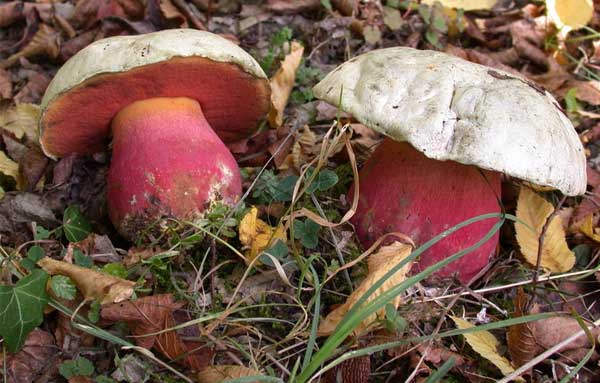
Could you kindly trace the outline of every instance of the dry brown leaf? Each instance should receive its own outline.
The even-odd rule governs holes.
[[[525,223],[528,227],[518,221],[515,225],[517,242],[526,261],[531,265],[536,265],[538,255],[539,243],[539,239],[547,219],[554,212],[554,207],[548,202],[530,189],[525,187],[521,187],[517,203],[517,211],[516,215],[518,219]],[[545,234],[541,256],[541,267],[551,272],[565,272],[571,270],[575,263],[575,254],[569,249],[566,241],[565,234],[560,216],[554,216],[548,226]]]
[[[307,125],[295,133],[295,140],[292,146],[291,151],[283,160],[281,164],[278,168],[280,170],[294,169],[299,171],[303,165],[311,161],[318,152],[319,148],[317,145],[317,135],[312,131],[308,125]]]
[[[247,262],[251,262],[255,258],[262,252],[278,240],[286,242],[287,238],[286,233],[281,225],[275,229],[257,217],[258,215],[258,209],[253,206],[250,210],[242,219],[239,226],[239,239],[246,251]]]
[[[12,84],[10,72],[7,71],[3,69],[0,69],[0,100],[3,99],[10,99],[12,95]]]
[[[17,354],[7,354],[4,357],[0,351],[0,370],[5,370],[8,382],[17,383],[30,383],[36,381],[44,371],[53,367],[53,363],[60,349],[55,343],[54,337],[49,333],[40,329],[35,328],[27,337],[23,347]],[[6,366],[2,365],[5,360]]]
[[[576,98],[589,104],[595,106],[600,105],[600,82],[595,80],[583,81],[572,79],[568,81],[556,92],[558,96],[563,97],[571,89],[576,88]]]
[[[262,375],[259,371],[249,368],[236,365],[217,365],[208,367],[200,372],[198,375],[198,383],[219,383],[228,380],[245,377],[256,376]]]
[[[14,97],[13,100],[16,104],[31,103],[39,103],[43,96],[46,89],[49,84],[51,79],[47,74],[43,72],[35,73],[30,75],[26,84]]]
[[[296,71],[301,63],[304,47],[296,41],[292,41],[289,52],[281,63],[281,67],[270,80],[271,90],[271,110],[269,111],[268,120],[272,128],[276,128],[283,124],[283,114],[289,98],[295,83]]]
[[[86,300],[91,301],[100,299],[101,304],[125,301],[133,294],[133,289],[135,282],[130,281],[97,271],[46,257],[38,261],[38,265],[51,275],[58,274],[68,276],[74,283],[80,291]]]
[[[28,44],[19,52],[9,57],[0,63],[0,68],[6,68],[11,66],[17,62],[21,58],[27,58],[40,55],[45,55],[51,58],[57,58],[60,52],[59,43],[59,33],[45,24],[41,24],[39,29]]]
[[[160,10],[164,17],[168,20],[172,22],[176,25],[181,28],[188,28],[188,23],[185,17],[175,5],[169,0],[160,0]]]
[[[40,114],[40,109],[38,105],[25,103],[0,109],[0,128],[10,132],[18,139],[22,139],[24,135],[30,142],[38,142],[38,133],[37,124]]]
[[[176,360],[195,370],[202,371],[210,364],[214,352],[204,343],[193,341],[184,341],[177,331],[162,331],[174,327],[177,323],[174,316],[175,311],[180,309],[186,304],[182,302],[176,302],[171,294],[164,294],[144,297],[133,301],[128,301],[107,305],[102,308],[101,317],[106,320],[115,322],[122,321],[126,323],[130,329],[137,345],[148,349],[154,347],[161,353],[171,360]],[[197,337],[200,335],[195,333],[193,337]]]
[[[43,177],[47,166],[49,162],[49,160],[42,151],[40,147],[31,145],[27,150],[19,161],[20,184],[22,185],[22,189],[28,191],[32,191],[37,188],[41,189],[43,187],[44,181]]]
[[[480,355],[492,363],[505,375],[512,373],[514,369],[506,358],[500,355],[497,348],[499,344],[498,340],[489,331],[478,331],[469,333],[462,334],[465,338],[468,344]],[[457,329],[468,329],[474,327],[471,323],[458,317],[450,316],[453,321],[455,322]]]
[[[371,363],[370,356],[366,355],[347,360],[336,366],[332,369],[327,371],[324,377],[325,383],[335,383],[339,382],[350,383],[361,383],[368,382],[371,374]]]
[[[508,350],[512,360],[512,365],[515,367],[519,367],[530,361],[536,354],[536,344],[530,323],[521,323],[523,324],[513,325],[508,328],[507,335],[507,342]],[[527,314],[526,309],[529,297],[525,293],[523,289],[519,288],[516,296],[514,300],[515,310],[512,317],[520,317]]]
[[[345,303],[334,310],[319,324],[318,335],[325,336],[331,334],[345,315],[370,287],[371,287],[392,268],[411,254],[412,246],[399,242],[395,242],[389,245],[381,247],[378,252],[369,256],[368,261],[368,274],[357,289],[349,296]],[[366,299],[365,304],[371,301],[389,289],[405,280],[407,274],[411,267],[412,263],[409,263],[388,279],[370,296]],[[374,323],[378,318],[385,318],[385,310],[382,309],[375,313],[369,316],[358,326],[354,329],[353,334],[358,335],[362,333]],[[401,302],[401,297],[398,296],[388,303],[393,305],[397,308]]]
[[[271,11],[276,13],[285,14],[295,14],[303,12],[317,10],[321,5],[320,0],[268,0],[266,3],[266,8]]]

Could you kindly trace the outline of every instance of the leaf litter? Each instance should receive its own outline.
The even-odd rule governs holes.
[[[265,2],[156,0],[60,1],[52,3],[11,1],[0,5],[0,252],[2,287],[6,297],[20,295],[23,282],[34,276],[37,298],[47,293],[67,308],[56,315],[38,299],[25,300],[29,316],[1,334],[6,346],[8,381],[32,381],[35,376],[56,379],[60,365],[71,381],[91,381],[134,366],[138,377],[148,375],[160,382],[177,375],[161,362],[193,381],[214,381],[262,373],[287,380],[298,358],[310,357],[311,331],[331,335],[356,300],[391,266],[410,254],[408,245],[386,243],[364,254],[346,220],[353,210],[346,191],[353,180],[352,156],[362,165],[382,139],[379,135],[336,108],[314,100],[311,86],[340,63],[373,49],[399,45],[442,50],[471,61],[524,76],[542,86],[560,100],[586,146],[590,191],[582,198],[568,198],[555,215],[558,197],[554,192],[514,188],[515,180],[506,179],[502,202],[509,213],[515,213],[522,223],[504,226],[501,245],[488,272],[468,288],[452,282],[441,287],[424,280],[361,323],[338,351],[358,351],[384,330],[391,342],[455,328],[439,320],[448,316],[493,322],[539,313],[556,312],[556,317],[469,335],[475,354],[457,346],[458,338],[432,340],[427,350],[418,342],[393,348],[393,361],[380,352],[347,360],[324,374],[324,381],[363,381],[376,374],[392,379],[427,379],[451,359],[461,358],[447,374],[456,380],[478,381],[479,374],[496,380],[502,372],[528,364],[536,356],[598,318],[594,301],[600,214],[597,192],[600,157],[599,15],[590,0],[582,0],[575,13],[558,1],[522,4],[476,0],[421,4],[399,1],[300,1],[270,0]],[[202,225],[203,231],[178,223],[181,232],[168,227],[149,244],[127,242],[117,235],[106,216],[105,183],[111,152],[51,161],[42,155],[36,139],[40,99],[57,69],[76,52],[99,38],[184,27],[209,30],[227,37],[255,56],[271,80],[273,109],[261,132],[229,147],[243,167],[245,199],[239,209]],[[526,379],[561,379],[592,346],[582,337],[539,365],[529,367]],[[159,360],[106,346],[113,335],[158,352]],[[353,137],[330,145],[328,130],[337,119],[353,131]],[[387,281],[372,297],[410,277],[408,266]],[[581,381],[598,381],[593,360],[578,372]],[[564,282],[564,273],[585,276],[574,289]],[[233,225],[230,237],[219,231],[223,222]],[[238,256],[262,259],[250,268]],[[35,260],[54,276],[42,278]],[[41,262],[27,250],[41,248]],[[512,285],[527,280],[522,291]],[[24,363],[24,355],[33,355],[31,364]],[[559,278],[549,281],[543,270]],[[534,271],[539,255],[542,270]],[[322,346],[325,336],[315,339]]]

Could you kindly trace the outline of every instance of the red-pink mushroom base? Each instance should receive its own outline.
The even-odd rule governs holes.
[[[162,217],[173,217],[185,219],[198,217],[214,203],[220,201],[232,205],[241,194],[241,180],[238,166],[232,155],[207,122],[198,102],[189,98],[153,98],[132,103],[121,110],[112,121],[113,145],[112,161],[108,177],[108,205],[110,218],[120,233],[129,239]]]
[[[428,158],[409,144],[386,138],[376,150],[360,172],[360,187],[359,206],[353,219],[359,239],[364,246],[369,246],[382,235],[392,232],[401,232],[411,237],[418,246],[459,223],[473,217],[484,214],[500,212],[499,201],[501,182],[500,173],[485,170],[451,161],[439,161]],[[489,218],[470,225],[440,241],[422,254],[412,273],[418,272],[474,244],[484,237],[497,221]],[[498,244],[498,233],[477,249],[439,271],[436,275],[440,277],[449,277],[457,272],[460,282],[467,282],[487,265]]]

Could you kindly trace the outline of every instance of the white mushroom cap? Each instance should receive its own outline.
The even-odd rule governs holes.
[[[218,35],[208,32],[191,29],[171,29],[142,35],[122,36],[116,36],[99,40],[85,47],[63,65],[47,88],[41,103],[42,111],[58,95],[71,89],[88,79],[100,74],[124,72],[139,67],[168,60],[175,57],[202,57],[221,62],[234,63],[253,76],[266,79],[266,75],[260,66],[249,54],[232,42]]]
[[[553,187],[568,195],[580,195],[586,191],[586,161],[582,145],[573,126],[556,101],[548,92],[521,78],[439,52],[399,47],[372,51],[349,60],[327,75],[314,89],[315,96],[352,114],[361,122],[379,132],[399,141],[406,141],[429,157],[438,160],[450,160],[504,173],[540,185]]]

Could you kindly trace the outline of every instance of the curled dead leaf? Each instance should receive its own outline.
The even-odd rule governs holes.
[[[287,239],[286,233],[282,226],[274,228],[258,218],[258,210],[256,207],[252,207],[248,213],[244,216],[240,222],[239,229],[239,238],[246,251],[247,262],[251,262],[255,258],[263,251],[278,240],[286,241]]]
[[[0,68],[6,68],[11,66],[17,62],[22,57],[27,58],[40,55],[46,55],[47,57],[54,58],[58,57],[60,51],[59,44],[59,33],[45,24],[41,24],[39,29],[28,44],[19,52],[9,57],[0,63]]]
[[[68,276],[74,283],[87,301],[99,299],[102,304],[124,301],[130,297],[133,293],[134,282],[130,281],[97,271],[46,257],[38,261],[38,265],[51,275],[58,274]]]
[[[582,223],[580,227],[579,225],[579,230],[589,238],[597,242],[600,242],[600,231],[598,228],[594,228],[593,221],[593,214],[591,214],[584,218]]]
[[[20,178],[19,175],[19,166],[16,162],[11,159],[2,151],[0,151],[0,174],[12,178],[17,185],[17,188],[20,188],[18,183]]]
[[[38,105],[32,104],[24,103],[0,108],[0,127],[5,130],[10,132],[19,140],[25,136],[28,140],[34,143],[38,141],[38,133],[37,124],[40,114],[40,109]]]
[[[380,279],[391,269],[411,254],[412,250],[411,246],[397,241],[387,246],[382,246],[377,253],[370,255],[368,259],[368,274],[356,290],[349,296],[344,304],[338,307],[326,316],[320,324],[318,330],[319,336],[325,336],[331,334],[346,314],[359,299]],[[405,280],[407,275],[413,263],[409,263],[385,281],[372,295],[367,298],[365,304],[371,301],[381,294]],[[379,318],[385,318],[385,310],[383,309],[369,316],[358,326],[354,329],[353,334],[358,335],[364,332]],[[400,305],[402,297],[398,296],[388,303],[390,303],[396,308]]]
[[[371,363],[370,356],[368,355],[350,359],[343,362],[329,371],[327,371],[324,377],[325,383],[335,383],[339,382],[350,383],[359,383],[368,382],[371,374]]]
[[[296,41],[292,41],[290,51],[281,63],[281,67],[270,80],[271,88],[271,110],[269,111],[268,120],[272,128],[278,128],[283,122],[283,113],[295,83],[296,71],[301,64],[304,47]]]
[[[527,187],[521,187],[517,203],[517,218],[524,223],[517,222],[515,225],[517,242],[526,261],[531,265],[535,266],[537,262],[539,243],[539,239],[546,221],[554,211],[554,206]],[[559,215],[553,217],[546,230],[541,253],[541,267],[551,272],[567,272],[575,265],[575,255],[568,247],[566,240],[561,218]]]
[[[507,343],[509,354],[511,355],[512,365],[515,367],[520,367],[535,357],[536,353],[536,343],[530,323],[521,323],[523,324],[513,325],[508,328],[507,335]],[[519,288],[516,296],[514,300],[515,310],[512,317],[520,317],[527,314],[526,309],[529,298],[525,293],[523,289]]]
[[[245,377],[257,376],[262,375],[260,372],[251,368],[235,365],[214,365],[206,368],[198,374],[198,383],[218,383],[229,380]]]

